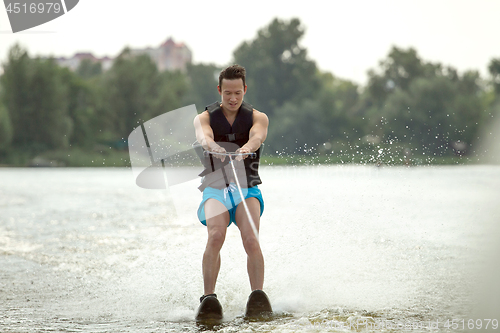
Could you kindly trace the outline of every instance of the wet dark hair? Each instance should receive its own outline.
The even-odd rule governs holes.
[[[223,86],[222,85],[222,80],[225,79],[232,80],[241,78],[243,82],[243,84],[244,88],[246,84],[245,80],[246,72],[245,68],[239,65],[235,64],[235,65],[230,66],[222,70],[219,76],[219,87]]]

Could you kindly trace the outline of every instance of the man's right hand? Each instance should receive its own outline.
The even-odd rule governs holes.
[[[222,147],[218,145],[214,142],[212,147],[210,147],[210,151],[217,154],[214,154],[215,157],[220,159],[223,162],[225,160],[226,156],[224,155],[219,155],[216,153],[226,153],[226,150]]]

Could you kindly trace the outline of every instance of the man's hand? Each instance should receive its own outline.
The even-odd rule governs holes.
[[[253,109],[253,125],[250,130],[249,135],[249,140],[239,149],[235,152],[242,153],[251,153],[258,150],[266,138],[267,136],[267,131],[269,122],[268,118],[265,114]],[[236,160],[240,161],[246,158],[251,155],[245,155],[241,156],[237,156]]]
[[[244,146],[236,150],[236,153],[241,154],[246,154],[251,153],[251,152],[250,148]],[[246,158],[251,155],[238,155],[240,156],[236,156],[236,160],[239,161],[240,161]]]
[[[211,152],[216,153],[226,153],[226,151],[225,149],[214,142],[210,145],[209,149]],[[227,156],[223,155],[214,154],[214,155],[217,159],[218,157],[223,163],[224,161],[226,157]]]

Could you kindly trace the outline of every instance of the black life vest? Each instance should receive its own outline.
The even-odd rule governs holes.
[[[223,112],[219,102],[215,102],[204,109],[209,112],[210,119],[210,123],[214,136],[214,141],[228,151],[234,151],[248,142],[250,129],[253,125],[253,108],[250,104],[243,102],[232,125],[229,124]],[[242,187],[253,187],[262,183],[258,171],[260,156],[260,147],[256,152],[256,158],[247,158],[243,160],[246,177],[246,184],[241,184]],[[229,162],[228,158],[223,162],[211,155],[202,157],[202,162],[206,169],[198,175],[203,177],[220,169],[226,166]],[[202,184],[199,188],[201,191],[209,185],[203,178]]]

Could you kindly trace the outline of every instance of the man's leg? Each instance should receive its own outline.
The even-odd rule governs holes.
[[[243,245],[247,254],[247,268],[252,291],[255,290],[263,290],[264,274],[264,260],[258,240],[255,235],[251,226],[242,202],[237,207],[235,215],[236,223],[239,228],[241,234]],[[253,197],[246,199],[246,202],[253,220],[258,231],[259,230],[260,218],[260,201],[256,198]]]
[[[215,199],[208,199],[205,203],[205,214],[207,218],[206,223],[207,224],[208,238],[206,248],[203,257],[202,267],[204,283],[204,295],[213,294],[215,290],[215,286],[221,263],[220,255],[220,251],[225,239],[227,227],[229,223],[229,213],[222,203],[221,203]]]

